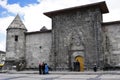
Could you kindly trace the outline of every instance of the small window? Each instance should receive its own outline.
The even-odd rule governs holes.
[[[18,35],[15,35],[15,41],[18,41]]]

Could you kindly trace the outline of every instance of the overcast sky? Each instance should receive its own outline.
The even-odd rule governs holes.
[[[0,50],[1,50],[5,51],[6,47],[5,44],[6,46],[6,30],[7,28],[10,24],[16,15],[17,14],[19,14],[23,22],[28,30],[29,31],[37,31],[41,29],[41,27],[45,26],[49,29],[51,29],[51,19],[43,15],[44,11],[45,12],[61,9],[65,8],[78,6],[87,4],[92,3],[103,1],[106,1],[107,7],[108,5],[109,13],[103,15],[103,20],[104,22],[120,20],[120,0],[0,0]]]

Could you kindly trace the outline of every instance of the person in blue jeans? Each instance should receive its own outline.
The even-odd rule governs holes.
[[[46,62],[45,65],[45,74],[48,74],[49,72],[49,68]]]

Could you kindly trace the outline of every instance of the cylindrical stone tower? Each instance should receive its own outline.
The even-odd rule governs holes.
[[[16,65],[16,62],[19,62],[25,60],[25,33],[27,30],[23,23],[22,22],[18,14],[12,22],[7,29],[7,33],[6,44],[6,64],[8,68],[9,66],[9,69],[12,68],[13,65]]]

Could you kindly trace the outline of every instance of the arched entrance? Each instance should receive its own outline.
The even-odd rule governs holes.
[[[77,60],[80,64],[80,71],[84,71],[84,58],[81,56],[76,56],[75,59],[77,63]]]

